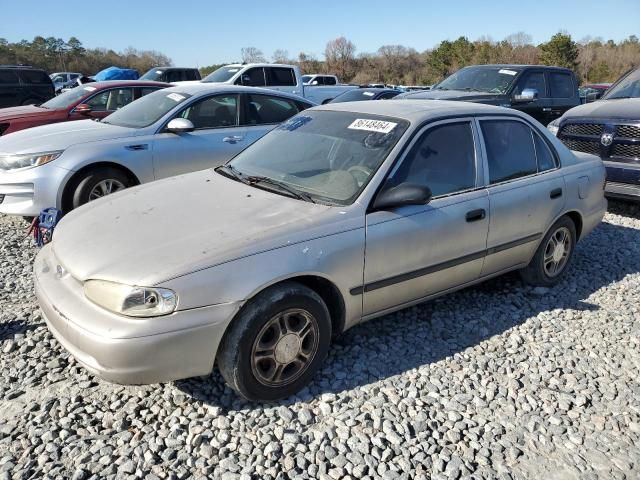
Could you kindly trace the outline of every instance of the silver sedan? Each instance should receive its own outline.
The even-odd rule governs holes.
[[[99,376],[118,383],[150,383],[208,374],[216,362],[228,384],[250,400],[272,400],[292,394],[308,383],[324,359],[332,337],[359,323],[513,270],[520,270],[526,282],[551,288],[567,273],[575,247],[602,219],[607,205],[602,193],[606,174],[600,158],[571,152],[535,120],[514,110],[459,102],[390,101],[329,104],[308,110],[279,126],[224,166],[133,188],[74,211],[62,220],[51,244],[42,249],[35,262],[36,293],[51,332],[83,365]]]
[[[283,121],[314,104],[304,99],[288,94],[259,88],[213,85],[200,83],[169,88],[149,94],[125,106],[99,122],[87,120],[42,126],[0,137],[0,213],[33,217],[46,207],[56,207],[66,212],[86,203],[124,188],[183,173],[195,171],[222,164]]]

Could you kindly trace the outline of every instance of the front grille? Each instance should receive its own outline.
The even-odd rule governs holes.
[[[600,145],[598,141],[589,141],[577,140],[565,138],[561,138],[562,142],[571,150],[587,153],[598,155],[600,154]]]
[[[640,144],[614,144],[611,151],[610,155],[613,157],[620,157],[636,159],[640,159]]]
[[[577,135],[600,136],[603,131],[603,124],[581,124],[568,124],[564,126],[560,134],[561,135]]]
[[[619,125],[617,129],[617,137],[625,138],[630,139],[628,138],[634,139],[632,138],[640,139],[640,127],[636,126],[626,125]]]

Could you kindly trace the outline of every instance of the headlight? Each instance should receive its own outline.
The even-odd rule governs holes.
[[[555,119],[557,120],[554,120],[547,125],[548,130],[555,136],[557,136],[558,131],[560,122],[559,119]]]
[[[89,280],[84,283],[84,292],[86,297],[96,304],[112,312],[133,317],[148,317],[166,315],[175,311],[177,304],[177,295],[170,289],[131,286],[103,280]]]
[[[56,151],[35,153],[11,155],[0,155],[0,170],[9,170],[39,166],[50,162],[58,158],[63,152],[63,150]]]

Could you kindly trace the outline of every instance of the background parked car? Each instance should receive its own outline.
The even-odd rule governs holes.
[[[49,76],[43,70],[21,65],[14,66],[8,65],[0,65],[0,108],[22,105],[26,105],[39,104],[51,98],[55,95],[54,85]]]
[[[588,84],[582,85],[579,89],[580,97],[582,103],[587,103],[601,98],[612,85],[612,83],[602,83],[598,84]]]
[[[607,181],[605,189],[608,196],[640,201],[640,69],[629,71],[609,88],[600,100],[571,109],[560,118],[549,124],[548,128],[571,150],[598,155],[604,162],[607,170]]]
[[[571,108],[580,104],[577,81],[574,73],[568,69],[556,67],[517,65],[478,65],[463,68],[436,85],[429,91],[405,93],[399,98],[416,99],[436,99],[469,101],[513,108],[528,114],[545,125]]]
[[[133,185],[218,165],[229,159],[283,121],[313,105],[306,100],[289,94],[256,88],[195,83],[153,92],[118,110],[99,122],[89,120],[42,126],[0,137],[0,213],[27,216],[37,215],[43,208],[56,207],[66,212],[87,202]]]
[[[350,90],[341,94],[329,102],[327,103],[337,103],[355,101],[380,100],[385,100],[393,98],[402,93],[399,90],[386,88],[360,88],[356,89]]]
[[[62,90],[63,88],[68,87],[72,84],[79,78],[83,76],[81,73],[75,72],[56,72],[49,75],[54,85],[56,93]]]
[[[167,67],[156,67],[151,69],[141,76],[139,80],[145,80],[171,83],[183,81],[197,81],[201,80],[201,76],[199,70],[195,68]]]
[[[324,104],[346,91],[358,88],[358,85],[304,85],[304,80],[297,66],[281,64],[256,64],[234,64],[221,67],[204,78],[202,83],[218,83],[262,87],[290,93],[301,96],[317,104]]]
[[[308,85],[312,86],[317,85],[331,86],[341,84],[338,80],[337,76],[333,75],[321,74],[306,74],[302,76],[303,85]]]
[[[27,106],[11,107],[0,109],[0,135],[6,135],[24,129],[48,124],[75,120],[96,119],[104,118],[116,110],[147,94],[162,88],[166,88],[170,84],[155,82],[131,81],[108,81],[106,82],[96,82],[69,90],[57,96],[38,106],[32,105]]]
[[[221,167],[150,184],[82,208],[62,220],[52,242],[39,253],[34,266],[36,293],[50,331],[79,361],[100,377],[120,383],[151,383],[209,374],[216,363],[228,385],[250,400],[272,400],[293,395],[305,386],[322,364],[332,339],[354,325],[512,270],[521,270],[525,282],[549,288],[560,281],[569,268],[576,243],[600,223],[607,207],[602,188],[605,172],[601,161],[592,155],[573,154],[531,118],[513,110],[467,103],[390,101],[342,103],[313,109],[289,120]],[[171,226],[158,233],[158,224]]]

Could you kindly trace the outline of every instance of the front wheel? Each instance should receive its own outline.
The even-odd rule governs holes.
[[[72,206],[74,209],[89,202],[124,189],[131,186],[131,181],[124,173],[117,169],[106,167],[108,168],[99,168],[89,171],[78,183],[74,191],[72,201]]]
[[[550,287],[556,284],[561,280],[567,269],[571,261],[575,247],[576,241],[576,231],[574,222],[567,216],[560,218],[549,230],[543,239],[529,265],[521,271],[521,277],[528,283],[535,286]]]
[[[327,354],[331,337],[331,324],[329,311],[321,297],[312,290],[295,282],[287,282],[270,288],[259,294],[245,306],[230,326],[221,344],[217,357],[220,372],[229,385],[248,400],[257,401],[272,401],[295,394],[307,384],[319,368]]]

